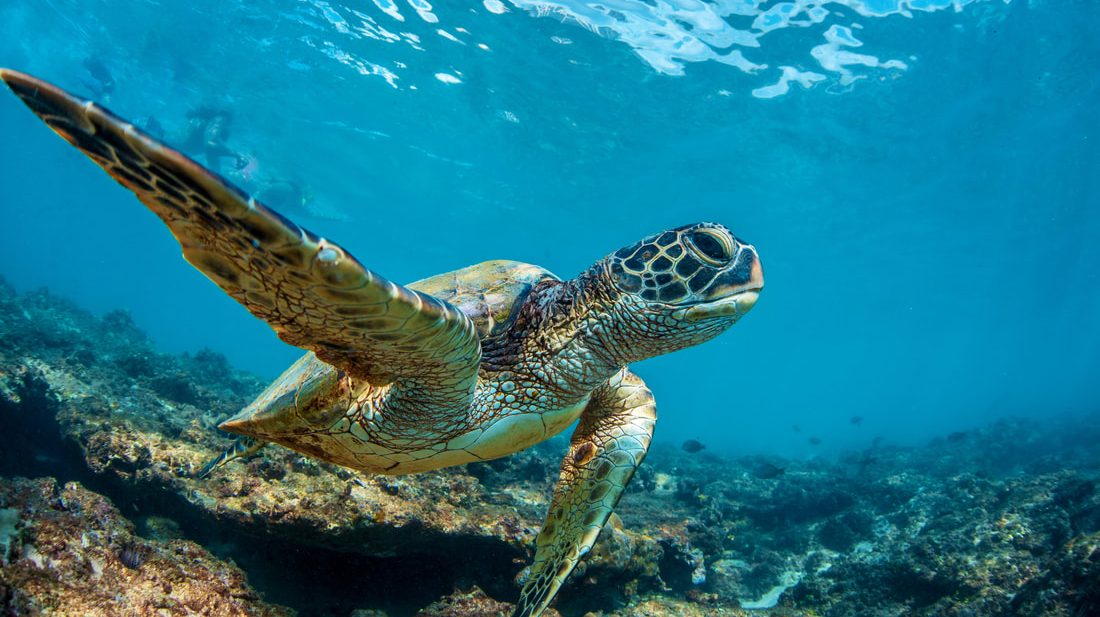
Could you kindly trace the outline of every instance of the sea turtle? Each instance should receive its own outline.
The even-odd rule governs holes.
[[[581,557],[589,550],[646,453],[656,420],[652,392],[627,365],[709,340],[730,327],[753,306],[764,283],[757,251],[720,224],[699,223],[663,231],[608,255],[571,280],[561,280],[541,267],[512,261],[490,261],[401,286],[367,269],[340,246],[306,231],[211,172],[98,105],[28,75],[0,69],[0,78],[51,128],[90,157],[162,219],[180,243],[186,259],[288,342],[308,352],[242,411],[219,426],[243,437],[206,470],[273,442],[316,458],[374,474],[408,474],[509,455],[554,436],[579,418],[514,616],[540,615]]]

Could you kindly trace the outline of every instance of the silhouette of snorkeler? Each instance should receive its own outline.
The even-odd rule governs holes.
[[[251,163],[250,158],[232,150],[227,145],[231,115],[228,110],[211,106],[202,106],[188,112],[186,116],[188,123],[187,130],[180,145],[182,150],[202,157],[209,168],[223,170],[222,159],[232,159],[234,171],[242,171]]]
[[[262,171],[257,160],[249,155],[239,153],[228,146],[232,116],[228,109],[205,104],[186,113],[187,123],[179,149],[205,162],[208,167],[242,182],[261,201],[276,205],[290,214],[316,217],[320,215],[315,210],[313,193],[306,184],[294,180],[268,177]],[[226,165],[227,159],[233,165]]]

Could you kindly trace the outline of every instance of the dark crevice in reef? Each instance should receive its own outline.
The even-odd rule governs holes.
[[[79,460],[79,454],[67,451],[61,447],[61,438],[57,431],[56,416],[58,405],[56,397],[50,392],[48,384],[40,374],[32,371],[27,371],[11,378],[9,385],[15,400],[0,396],[0,419],[4,434],[4,446],[0,451],[0,476],[22,475],[32,477],[54,475],[62,482],[86,479],[78,476],[82,465],[76,465],[72,459]]]
[[[14,400],[0,396],[0,425],[4,427],[6,445],[0,451],[0,477],[55,477],[59,483],[74,481],[109,498],[135,524],[139,534],[150,534],[148,520],[158,518],[173,520],[182,536],[201,545],[218,557],[233,561],[248,573],[249,582],[267,601],[291,607],[304,617],[345,616],[358,607],[380,608],[393,617],[407,616],[459,588],[477,585],[496,598],[516,595],[511,585],[519,552],[480,537],[433,536],[417,525],[409,525],[384,539],[396,549],[405,544],[432,547],[432,551],[389,558],[371,557],[354,552],[355,546],[343,551],[287,541],[284,537],[256,533],[263,523],[249,529],[217,519],[171,490],[127,481],[113,474],[93,474],[88,468],[79,446],[63,437],[55,420],[59,402],[42,376],[30,370],[11,378],[8,385]],[[303,529],[304,538],[312,532]]]
[[[354,552],[356,547],[341,551],[323,547],[309,541],[311,531],[303,528],[300,534],[284,528],[280,535],[256,533],[264,527],[262,523],[248,528],[215,518],[171,491],[129,484],[117,479],[110,479],[95,487],[140,523],[143,517],[158,516],[173,519],[187,538],[203,546],[219,558],[233,561],[247,573],[249,582],[267,601],[293,608],[303,617],[344,617],[356,608],[369,607],[385,610],[391,617],[411,616],[431,602],[452,592],[456,585],[463,588],[476,584],[495,597],[506,597],[515,593],[507,587],[515,573],[517,553],[483,539],[475,538],[425,536],[424,531],[412,525],[401,530],[408,543],[434,546],[437,550],[430,553],[412,553],[390,558],[372,557]],[[391,533],[385,541],[402,543]],[[302,538],[301,542],[287,541],[286,536]]]

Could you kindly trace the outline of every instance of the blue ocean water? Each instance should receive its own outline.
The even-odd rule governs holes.
[[[698,437],[714,450],[805,456],[866,445],[876,438],[909,444],[1002,417],[1095,413],[1100,406],[1100,152],[1099,4],[1091,1],[870,0],[578,2],[487,1],[434,6],[427,2],[213,1],[6,0],[0,4],[0,65],[29,72],[96,99],[173,143],[186,143],[190,116],[222,109],[228,128],[225,145],[239,155],[213,161],[220,170],[297,222],[344,245],[365,264],[394,280],[409,281],[487,259],[507,258],[537,263],[566,278],[615,249],[661,229],[704,219],[722,222],[759,248],[768,284],[755,310],[719,340],[637,366],[659,399],[658,444]],[[272,378],[298,355],[181,259],[177,244],[154,216],[8,95],[0,98],[0,204],[4,217],[0,274],[19,289],[46,287],[98,312],[125,307],[166,351],[216,349],[240,366]]]

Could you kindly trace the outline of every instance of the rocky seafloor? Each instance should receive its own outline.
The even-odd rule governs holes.
[[[158,353],[123,311],[96,317],[45,291],[19,295],[0,282],[0,615],[300,615],[374,617],[444,617],[508,615],[519,592],[515,577],[529,560],[564,445],[558,440],[502,460],[399,478],[358,474],[275,448],[198,481],[192,473],[229,442],[214,429],[265,385],[231,367],[215,352],[175,356]],[[562,617],[791,615],[866,616],[1100,615],[1100,413],[1044,422],[1006,419],[974,431],[955,433],[916,449],[879,445],[838,458],[798,461],[720,456],[656,447],[590,554],[562,590],[554,607]]]

